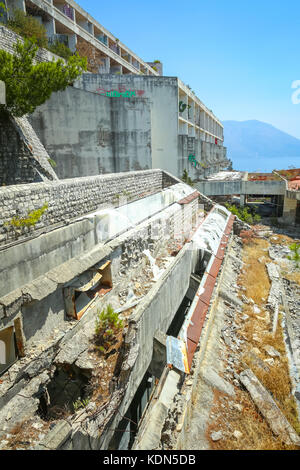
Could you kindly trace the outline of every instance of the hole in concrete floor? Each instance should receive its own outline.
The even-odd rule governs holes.
[[[50,421],[63,418],[71,414],[72,414],[87,403],[88,398],[87,387],[91,374],[73,365],[64,365],[57,368],[51,381],[48,385],[46,390],[40,398],[40,402],[38,412],[41,418],[47,421]]]

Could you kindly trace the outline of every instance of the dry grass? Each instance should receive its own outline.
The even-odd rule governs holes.
[[[251,245],[244,246],[243,253],[244,266],[237,283],[247,289],[243,292],[248,298],[252,298],[262,311],[260,315],[254,314],[252,305],[245,305],[242,311],[250,317],[244,322],[237,322],[240,327],[238,334],[246,341],[243,346],[242,363],[245,367],[250,367],[261,382],[272,395],[277,404],[290,423],[299,434],[300,424],[297,418],[296,404],[291,392],[291,384],[289,374],[289,370],[280,318],[275,337],[270,333],[270,325],[258,317],[263,317],[266,311],[265,304],[269,294],[270,284],[266,269],[265,262],[271,261],[266,250],[270,244],[267,240],[255,238]],[[241,432],[242,436],[236,439],[229,433],[230,437],[217,442],[210,441],[212,449],[271,450],[282,450],[299,449],[298,447],[285,445],[278,437],[274,436],[267,423],[260,414],[247,391],[243,390],[237,390],[237,403],[243,404],[243,411],[230,410],[226,406],[226,412],[222,411],[221,421],[213,423],[215,430],[228,428],[228,422],[231,428]],[[268,344],[271,345],[281,353],[280,358],[276,358],[273,365],[268,364],[269,373],[253,362],[253,358],[249,355],[249,351],[254,347],[259,349],[258,357],[262,360],[270,358],[262,347]],[[289,243],[288,237],[279,237],[285,239],[281,242]],[[220,406],[221,397],[218,398],[216,406]],[[260,263],[258,259],[264,257],[264,262]],[[252,337],[256,334],[257,341]]]
[[[45,422],[41,428],[37,429],[33,428],[32,425],[33,419],[28,420],[18,424],[9,432],[9,436],[6,440],[8,441],[6,445],[2,450],[7,450],[26,449],[34,443],[39,439],[38,437],[40,433],[46,433],[49,428],[49,423]]]
[[[209,427],[207,431],[206,436],[210,443],[212,449],[217,450],[295,450],[296,446],[286,446],[278,437],[274,436],[268,425],[260,414],[246,391],[240,390],[236,392],[237,396],[237,402],[243,407],[242,411],[231,409],[226,405],[226,410],[218,420],[214,422],[214,425]],[[217,431],[220,429],[225,430],[224,434],[229,431],[228,435],[220,441],[214,442],[210,439],[210,434],[213,430]],[[212,411],[218,409],[224,401],[222,401],[222,397],[215,397],[215,407]],[[242,435],[237,440],[233,435],[233,431],[239,431]]]
[[[287,273],[286,272],[284,273],[283,274],[285,278],[300,285],[300,270],[299,272]]]
[[[264,301],[261,299],[268,297],[270,287],[270,283],[264,263],[261,263],[257,260],[263,256],[267,261],[271,261],[267,252],[263,250],[268,248],[268,241],[261,239],[255,239],[252,244],[244,247],[244,259],[245,264],[241,275],[238,284],[244,286],[246,289],[245,294],[248,298],[252,298],[256,304],[260,304]]]

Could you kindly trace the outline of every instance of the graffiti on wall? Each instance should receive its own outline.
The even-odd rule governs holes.
[[[100,87],[96,89],[97,93],[103,96],[114,97],[121,97],[119,96],[125,97],[129,97],[134,96],[134,97],[138,96],[142,96],[145,92],[144,90],[126,90],[125,86],[119,86],[118,89],[119,90],[113,89],[108,90]]]
[[[184,112],[184,111],[187,107],[188,109],[191,108],[191,105],[188,105],[184,103],[181,100],[179,103],[179,112]]]
[[[203,168],[207,167],[202,163],[196,160],[195,156],[192,154],[191,153],[188,157],[189,160],[196,169],[198,165],[199,166]]]

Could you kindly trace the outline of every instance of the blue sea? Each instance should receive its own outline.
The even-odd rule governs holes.
[[[251,158],[244,158],[239,160],[233,158],[232,161],[233,168],[234,170],[254,172],[270,172],[273,170],[285,169],[289,169],[289,167],[300,168],[300,157],[278,157],[274,158],[267,158],[263,159]],[[228,153],[228,159],[230,156]]]

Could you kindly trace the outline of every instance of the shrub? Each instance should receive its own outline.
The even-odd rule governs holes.
[[[95,331],[100,343],[99,349],[102,353],[109,348],[114,340],[116,335],[120,329],[122,329],[124,325],[122,320],[119,319],[118,314],[114,310],[111,305],[109,305],[99,313],[96,320]]]
[[[14,46],[15,54],[11,54],[3,50],[0,50],[0,80],[4,81],[6,85],[6,105],[0,105],[0,111],[6,111],[15,116],[20,117],[27,113],[31,113],[40,105],[50,98],[52,92],[63,90],[75,80],[87,67],[87,62],[86,58],[80,57],[77,54],[70,57],[66,65],[62,59],[50,62],[42,62],[34,65],[33,61],[36,55],[38,48],[31,40],[25,39],[24,44],[20,41]]]
[[[258,223],[261,219],[261,217],[257,214],[252,215],[250,211],[247,207],[242,208],[238,208],[237,206],[226,203],[225,205],[228,210],[235,215],[241,220],[249,224]]]
[[[299,252],[300,248],[300,244],[294,243],[289,246],[290,251],[293,253],[292,256],[287,256],[288,259],[294,261],[297,269],[299,268],[300,258],[300,254]]]
[[[35,18],[32,16],[28,15],[18,8],[13,11],[13,18],[7,21],[7,26],[18,34],[25,38],[30,39],[35,38],[36,42],[39,47],[47,47],[48,41],[45,27]]]
[[[39,221],[43,214],[48,208],[48,203],[45,203],[42,207],[36,210],[29,212],[28,211],[27,217],[23,218],[19,217],[13,217],[10,221],[5,223],[4,225],[6,226],[10,226],[14,229],[22,228],[26,227],[35,226],[38,221]]]
[[[73,54],[69,47],[62,43],[57,40],[53,43],[55,44],[49,45],[47,46],[48,50],[57,55],[63,58],[67,61]]]
[[[191,178],[190,178],[186,169],[184,169],[183,174],[181,180],[182,178],[182,181],[189,185],[193,187],[194,185],[194,184]]]

